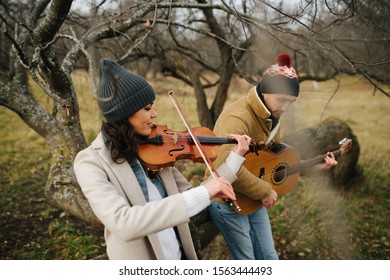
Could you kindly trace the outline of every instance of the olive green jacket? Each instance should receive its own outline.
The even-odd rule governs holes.
[[[257,95],[255,87],[249,90],[247,95],[234,102],[222,112],[217,121],[214,128],[214,132],[216,136],[225,137],[232,133],[241,135],[245,134],[251,137],[253,142],[262,141],[265,143],[271,132],[272,122],[269,118],[270,113]],[[266,198],[270,193],[272,189],[271,184],[259,178],[251,173],[245,168],[245,162],[237,174],[238,179],[233,184],[234,190],[243,194],[252,199],[258,200]],[[216,167],[223,163],[234,145],[221,145],[220,153],[214,163]],[[271,141],[267,144],[266,149],[280,140],[279,130]]]

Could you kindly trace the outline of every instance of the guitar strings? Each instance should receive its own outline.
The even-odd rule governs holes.
[[[312,167],[312,164],[320,159],[323,160],[326,155],[321,155],[312,159],[307,160],[302,163],[292,165],[285,168],[281,170],[276,171],[265,174],[264,173],[264,177],[271,177],[277,175],[282,175],[286,174],[288,175],[284,177],[290,176],[289,171],[293,170],[292,174],[296,173],[302,169],[301,167],[303,167],[303,169],[307,168],[307,165],[311,165],[308,167]]]

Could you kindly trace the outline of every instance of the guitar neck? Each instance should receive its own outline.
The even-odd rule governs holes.
[[[294,166],[291,166],[288,171],[288,175],[291,175],[300,172],[304,171],[318,164],[323,163],[325,158],[327,154],[323,154],[314,158],[302,161],[301,163]],[[340,149],[332,152],[336,158],[340,156],[342,154]]]

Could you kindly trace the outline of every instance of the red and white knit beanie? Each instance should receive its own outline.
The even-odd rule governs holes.
[[[257,93],[266,93],[270,94],[275,93],[281,93],[295,96],[299,96],[299,84],[298,77],[295,70],[291,65],[291,57],[287,54],[279,54],[275,60],[276,64],[273,65],[266,70],[262,78],[262,79],[256,87]]]

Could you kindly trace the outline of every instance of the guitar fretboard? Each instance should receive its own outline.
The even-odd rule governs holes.
[[[302,161],[300,164],[293,165],[288,168],[287,173],[288,176],[292,175],[296,173],[304,171],[314,166],[323,162],[326,156],[326,154],[324,154],[314,158]],[[336,158],[340,156],[341,154],[341,150],[337,150],[332,152]]]

